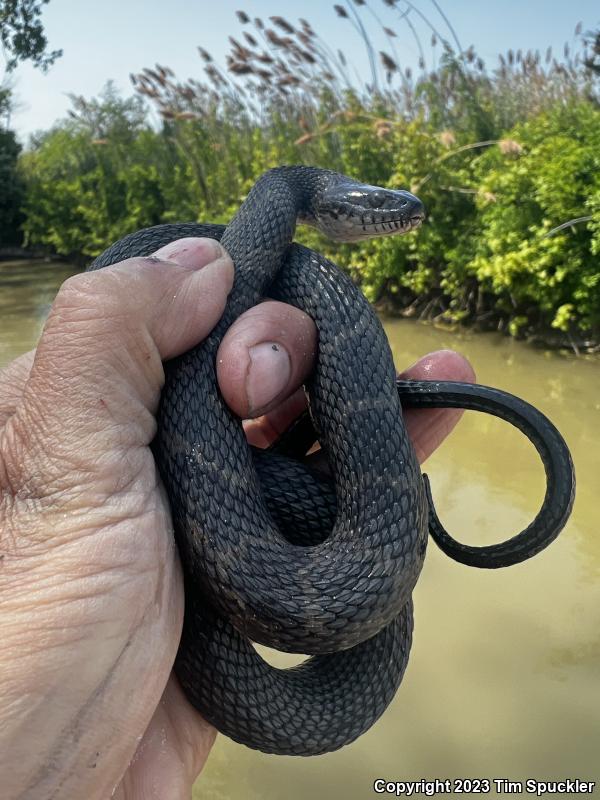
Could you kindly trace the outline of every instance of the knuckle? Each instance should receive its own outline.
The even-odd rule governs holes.
[[[137,284],[135,273],[126,277],[122,272],[108,268],[108,269],[74,275],[63,283],[54,301],[45,329],[45,335],[69,332],[74,328],[80,333],[83,328],[92,335],[109,332],[117,322],[127,319],[133,321],[144,306],[141,289]]]
[[[130,258],[112,266],[95,271],[80,273],[69,278],[62,285],[53,304],[46,328],[52,330],[58,325],[62,326],[76,323],[101,325],[104,330],[114,327],[115,322],[121,327],[136,328],[144,325],[146,320],[153,315],[152,309],[164,305],[165,298],[173,298],[173,281],[177,282],[177,268],[154,256],[141,256]]]
[[[53,330],[56,326],[67,325],[76,322],[88,322],[94,319],[106,317],[108,309],[107,299],[111,293],[111,280],[110,276],[97,273],[81,273],[71,277],[62,284],[52,306],[47,325],[45,330]]]
[[[85,313],[96,309],[101,311],[103,316],[120,314],[124,307],[144,306],[144,289],[148,284],[149,270],[153,264],[155,272],[158,259],[150,256],[130,258],[113,266],[94,271],[79,273],[67,279],[62,285],[53,304],[53,312],[60,311],[65,312],[72,311]]]
[[[74,306],[78,306],[83,298],[94,294],[93,285],[96,280],[95,274],[83,272],[72,276],[63,282],[54,301],[53,305],[53,309]]]

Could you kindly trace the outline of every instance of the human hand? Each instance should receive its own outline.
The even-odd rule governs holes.
[[[170,244],[149,259],[135,258],[100,271],[75,276],[63,285],[54,303],[36,351],[14,361],[0,375],[0,642],[0,780],[5,798],[108,798],[187,797],[213,743],[215,732],[188,703],[171,672],[180,636],[183,612],[183,588],[168,506],[149,447],[155,433],[155,417],[163,376],[162,362],[186,350],[205,337],[221,316],[233,278],[232,261],[210,240],[188,239]],[[240,417],[259,417],[246,425],[249,440],[259,445],[275,438],[303,408],[304,394],[297,390],[313,365],[316,337],[313,323],[301,311],[268,301],[244,314],[226,335],[218,355],[218,379],[223,396]],[[406,423],[421,460],[447,436],[460,411],[406,411]],[[403,375],[417,378],[473,380],[471,369],[459,355],[445,351],[425,357]]]

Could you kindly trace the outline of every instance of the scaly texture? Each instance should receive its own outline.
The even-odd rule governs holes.
[[[236,275],[227,308],[215,330],[200,346],[167,364],[154,451],[168,493],[185,574],[186,609],[183,635],[175,668],[189,700],[220,730],[241,743],[272,753],[308,755],[330,751],[355,739],[379,717],[394,695],[406,667],[412,635],[412,592],[422,566],[427,540],[427,498],[417,461],[403,423],[392,358],[383,330],[369,304],[344,274],[318,254],[290,243],[299,217],[349,239],[408,230],[423,218],[419,201],[407,194],[364,187],[330,171],[299,167],[274,169],[259,180],[228,227],[184,223],[158,226],[124,237],[94,262],[94,270],[135,255],[143,256],[184,235],[219,237],[235,263]],[[225,332],[242,312],[259,302],[268,293],[307,312],[315,321],[319,335],[319,360],[308,385],[312,423],[329,456],[333,481],[326,481],[289,456],[251,453],[239,421],[223,403],[216,384],[215,354]],[[250,640],[283,650],[312,654],[303,665],[289,670],[275,670],[258,656]],[[362,196],[360,215],[345,205],[344,192]]]

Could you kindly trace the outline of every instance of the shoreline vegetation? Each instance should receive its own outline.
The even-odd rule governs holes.
[[[0,246],[0,263],[8,261],[18,261],[23,260],[30,261],[41,260],[43,261],[64,260],[64,257],[57,254],[50,253],[43,249],[28,249],[20,246],[4,247]]]
[[[155,224],[183,220],[228,222],[258,175],[282,163],[306,163],[338,170],[367,183],[409,189],[423,199],[429,218],[417,233],[365,242],[360,248],[330,243],[311,230],[299,228],[298,239],[345,266],[379,310],[438,322],[469,325],[580,352],[600,351],[600,33],[584,32],[580,23],[562,53],[509,51],[489,69],[472,47],[464,48],[442,11],[432,20],[406,0],[352,0],[334,7],[335,19],[366,49],[370,74],[359,76],[348,53],[334,52],[307,20],[290,21],[277,15],[266,21],[239,11],[226,66],[221,66],[200,46],[199,78],[179,80],[168,66],[158,65],[131,76],[135,94],[123,99],[109,83],[99,98],[73,97],[69,118],[32,137],[29,146],[14,158],[20,236],[9,244],[84,264],[125,233]],[[398,43],[407,30],[420,54],[417,70],[402,67]]]

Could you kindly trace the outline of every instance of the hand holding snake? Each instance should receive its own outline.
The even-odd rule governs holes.
[[[574,486],[568,453],[550,424],[519,401],[508,404],[493,390],[466,391],[446,381],[473,378],[459,358],[441,354],[436,384],[395,383],[391,363],[368,308],[329,264],[299,247],[288,252],[289,265],[268,293],[302,307],[318,322],[319,360],[310,382],[312,420],[333,459],[337,495],[286,459],[297,444],[285,429],[283,451],[270,462],[287,471],[284,486],[308,480],[314,495],[328,497],[326,513],[337,527],[331,537],[307,523],[303,536],[317,536],[312,547],[291,549],[267,530],[265,542],[236,541],[240,528],[252,534],[276,511],[270,504],[279,484],[256,453],[255,462],[266,491],[261,500],[242,441],[222,398],[243,397],[235,413],[266,411],[304,381],[311,365],[290,358],[287,388],[259,384],[255,397],[228,384],[226,366],[218,369],[219,392],[207,366],[226,363],[225,349],[236,337],[225,331],[262,298],[287,252],[297,217],[320,222],[344,239],[411,229],[422,217],[416,198],[369,187],[357,190],[349,203],[361,209],[363,232],[358,234],[348,206],[348,187],[334,180],[307,193],[305,180],[294,186],[295,173],[278,173],[271,196],[260,183],[227,231],[193,224],[164,226],[123,239],[94,265],[106,269],[72,279],[57,297],[34,360],[14,363],[3,376],[5,417],[2,439],[3,526],[9,531],[2,576],[12,608],[5,617],[7,652],[20,660],[17,680],[9,657],[4,688],[8,713],[18,707],[3,756],[9,766],[14,796],[38,796],[60,786],[68,793],[98,798],[119,784],[120,797],[132,797],[153,768],[170,780],[170,787],[188,787],[210,743],[210,734],[172,681],[158,704],[174,659],[182,613],[182,588],[166,500],[149,446],[152,441],[169,494],[186,572],[187,633],[180,648],[178,673],[193,703],[204,709],[209,686],[209,714],[225,732],[254,746],[281,752],[318,753],[357,736],[383,711],[402,676],[410,643],[410,592],[421,567],[428,521],[434,538],[453,558],[481,566],[499,566],[527,558],[553,540],[569,513]],[[407,412],[405,427],[397,428],[399,391],[407,405],[471,407],[498,413],[525,430],[541,453],[548,477],[561,491],[547,494],[542,511],[524,533],[495,548],[467,548],[452,540],[438,521],[407,435],[422,412]],[[337,724],[323,738],[317,729],[282,730],[281,716],[269,728],[269,708],[248,726],[248,711],[235,714],[223,703],[221,669],[239,646],[241,634],[288,649],[319,653],[307,669],[321,680],[332,663],[333,688],[344,684],[344,656],[326,655],[342,647],[363,667],[373,664],[371,640],[396,663],[390,675],[367,680],[367,691],[375,686],[376,708],[343,735]],[[350,582],[359,592],[348,604],[347,587],[319,598],[310,551],[316,544],[323,556],[345,536],[356,543],[356,526],[384,548],[369,571],[361,554],[350,568]],[[269,574],[272,554],[285,551],[301,593],[291,602],[278,594],[282,573],[273,572],[264,587],[248,581],[247,565],[256,562]],[[198,272],[193,243],[179,249],[174,241],[185,235],[221,235],[237,266],[233,294],[231,264],[222,251],[214,264]],[[282,433],[300,402],[297,394],[271,423]],[[202,559],[213,581],[187,592],[195,568]],[[440,440],[458,412],[434,410]],[[205,549],[233,527],[234,550]],[[346,701],[335,694],[323,719],[335,721]],[[155,437],[155,416],[164,375],[161,362],[171,359]],[[378,458],[390,441],[400,457],[377,467]],[[266,358],[265,347],[244,354],[248,368]],[[283,513],[306,521],[308,512],[296,501]],[[367,505],[357,514],[354,504],[361,486],[367,490]],[[164,749],[156,735],[167,726],[174,736]],[[213,503],[205,519],[189,499]],[[220,613],[230,611],[234,628],[220,628]],[[322,312],[328,301],[338,307],[334,322]],[[362,610],[360,592],[371,592],[376,582],[377,590]],[[333,350],[335,340],[346,340],[346,357]],[[278,686],[259,669],[258,685]],[[126,718],[125,731],[115,744],[115,727]],[[54,658],[38,646],[41,630]],[[384,494],[393,513],[375,507]],[[316,259],[316,272],[301,272],[309,259]],[[144,730],[139,756],[126,767]],[[32,600],[31,584],[36,585],[42,613]],[[291,695],[303,686],[291,677]],[[240,500],[232,507],[228,496],[232,491]],[[358,353],[360,380],[353,380]],[[345,435],[332,431],[341,420]],[[329,390],[344,384],[339,396]]]
[[[166,503],[155,473],[149,448],[162,378],[160,360],[195,345],[218,319],[231,284],[231,263],[225,256],[215,268],[212,242],[184,239],[148,259],[132,259],[101,272],[76,276],[61,288],[36,352],[21,357],[0,372],[0,454],[2,557],[0,564],[0,628],[3,644],[0,666],[0,769],[4,797],[38,798],[61,788],[57,797],[106,798],[116,785],[118,800],[140,799],[151,781],[168,799],[187,798],[216,733],[189,704],[171,672],[177,650],[183,615],[182,581]],[[237,415],[248,417],[251,403],[245,383],[250,349],[284,335],[291,364],[289,385],[262,408],[270,413],[249,423],[249,441],[264,447],[305,408],[304,394],[294,390],[313,365],[315,332],[312,322],[292,307],[267,301],[240,318],[223,347],[219,385]],[[407,424],[420,457],[425,458],[448,435],[460,411],[407,412]],[[423,358],[405,377],[473,380],[470,367],[459,355],[446,351]],[[260,371],[250,389],[260,392],[265,375]],[[47,426],[41,429],[34,420],[50,416]],[[106,505],[116,486],[119,495]]]

